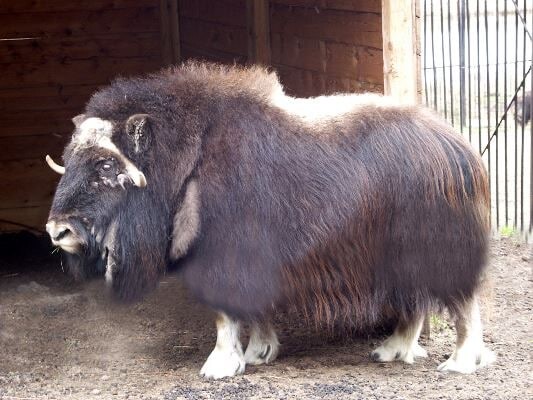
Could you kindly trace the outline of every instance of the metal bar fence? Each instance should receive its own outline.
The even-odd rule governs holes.
[[[522,232],[528,240],[533,239],[533,140],[533,99],[531,95],[533,84],[533,2],[526,0],[423,0],[423,42],[422,54],[424,99],[427,105],[435,109],[451,122],[481,154],[488,170],[491,195],[491,220],[495,232]]]

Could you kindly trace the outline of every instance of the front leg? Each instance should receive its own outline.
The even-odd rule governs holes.
[[[200,372],[203,377],[217,379],[242,374],[245,369],[245,364],[239,332],[240,332],[240,326],[238,321],[232,319],[223,313],[220,313],[216,321],[217,331],[217,341],[215,347],[204,364]]]

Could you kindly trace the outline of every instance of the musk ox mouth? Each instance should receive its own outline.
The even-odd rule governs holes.
[[[107,285],[111,285],[113,281],[113,277],[117,270],[117,264],[113,255],[115,250],[115,240],[116,224],[113,220],[106,228],[98,228],[94,225],[90,226],[86,219],[80,220],[72,218],[66,220],[59,220],[50,219],[46,226],[47,231],[51,238],[52,244],[65,251],[65,259],[68,272],[77,280],[83,280],[94,277],[100,276],[104,276]]]
[[[73,254],[79,253],[83,244],[73,227],[70,223],[66,222],[59,222],[54,220],[50,220],[46,225],[46,229],[51,239],[53,245],[58,247],[67,252]]]

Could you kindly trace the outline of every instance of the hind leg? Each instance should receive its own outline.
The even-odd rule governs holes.
[[[455,350],[448,360],[438,366],[438,371],[450,371],[462,373],[471,373],[478,369],[491,363],[495,360],[495,355],[485,347],[482,337],[482,327],[478,302],[474,296],[470,301],[466,303],[458,314],[455,323],[457,337]]]
[[[278,354],[279,344],[276,334],[271,324],[268,322],[258,323],[260,322],[254,322],[251,327],[251,333],[249,342],[244,357],[246,364],[257,365],[268,363],[274,361]]]
[[[424,316],[416,316],[408,321],[400,321],[393,334],[383,342],[384,343],[371,353],[371,357],[374,361],[381,362],[388,362],[396,360],[400,360],[409,364],[413,364],[415,357],[427,357],[427,353],[418,343],[418,339],[423,326]]]

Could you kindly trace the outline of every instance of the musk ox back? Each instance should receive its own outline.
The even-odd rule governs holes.
[[[218,378],[243,373],[245,365],[271,362],[277,355],[279,343],[269,320],[277,312],[291,308],[318,326],[367,327],[392,317],[399,322],[393,335],[371,354],[373,359],[383,362],[399,359],[409,363],[426,353],[417,343],[425,313],[447,307],[456,320],[458,339],[456,351],[438,369],[470,373],[493,360],[492,354],[484,347],[476,293],[483,277],[487,250],[489,201],[487,175],[480,159],[452,128],[427,109],[393,104],[389,99],[375,95],[340,95],[299,100],[285,95],[276,75],[259,68],[243,68],[191,63],[142,78],[120,79],[93,95],[83,115],[74,118],[76,129],[63,157],[65,168],[48,159],[51,167],[64,174],[57,188],[47,228],[54,244],[67,251],[72,271],[79,277],[102,273],[119,298],[136,298],[156,286],[158,277],[171,262],[179,263],[187,286],[196,297],[219,312],[217,345],[201,370],[204,376]],[[251,323],[251,339],[244,354],[239,339],[240,322]]]

